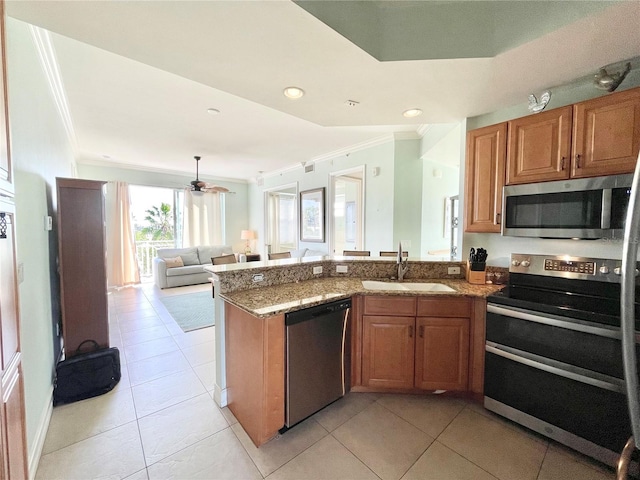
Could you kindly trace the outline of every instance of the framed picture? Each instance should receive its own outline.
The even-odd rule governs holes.
[[[323,243],[325,240],[325,187],[300,192],[300,240],[304,242],[318,242]]]

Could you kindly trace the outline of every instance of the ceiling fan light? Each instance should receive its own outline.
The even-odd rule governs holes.
[[[292,99],[298,99],[304,96],[305,93],[303,89],[293,86],[291,86],[284,89],[283,92],[286,97]]]
[[[407,118],[413,118],[419,116],[423,113],[421,109],[416,108],[412,108],[407,110],[403,112],[403,116]]]
[[[191,193],[193,196],[198,197],[202,196],[206,193],[200,190],[192,190]]]

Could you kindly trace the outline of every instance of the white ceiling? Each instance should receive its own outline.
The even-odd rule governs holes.
[[[201,155],[200,173],[220,178],[251,179],[261,171],[270,172],[374,142],[394,132],[416,132],[423,123],[448,123],[525,102],[528,94],[591,76],[599,67],[639,55],[640,51],[640,1],[616,2],[603,11],[586,17],[491,58],[473,58],[380,62],[291,1],[40,1],[7,1],[7,15],[49,30],[71,115],[80,163],[116,163],[170,171],[193,172],[193,155]],[[282,96],[282,88],[291,85],[301,86],[308,94],[294,102]],[[411,121],[401,116],[402,110],[418,107],[426,113]],[[354,108],[344,104],[349,99],[361,102]],[[207,114],[208,107],[222,112],[215,116]]]

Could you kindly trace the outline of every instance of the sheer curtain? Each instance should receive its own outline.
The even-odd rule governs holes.
[[[121,182],[108,182],[106,196],[106,227],[107,261],[107,278],[109,287],[119,287],[140,283],[140,277],[136,254],[136,249],[130,205],[129,187],[127,183]]]
[[[203,245],[221,245],[223,242],[222,233],[222,221],[220,195],[219,193],[208,193],[198,196],[194,196],[188,189],[185,193],[183,221],[183,246],[187,247]]]

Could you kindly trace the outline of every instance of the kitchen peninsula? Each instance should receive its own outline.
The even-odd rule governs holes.
[[[464,272],[463,263],[410,260],[404,283],[437,285],[450,291],[396,290],[398,283],[391,280],[396,270],[395,258],[314,257],[207,267],[213,275],[216,299],[216,322],[217,372],[216,401],[229,407],[257,447],[272,438],[284,426],[286,360],[285,314],[340,299],[351,299],[352,304],[348,326],[346,390],[359,391],[422,393],[438,390],[452,390],[479,396],[482,392],[484,361],[484,322],[486,306],[485,297],[502,287],[497,285],[473,285],[466,282],[462,273],[449,274],[449,267],[459,267],[458,272]],[[378,280],[375,290],[365,289],[362,280]],[[390,282],[388,290],[383,282]]]

